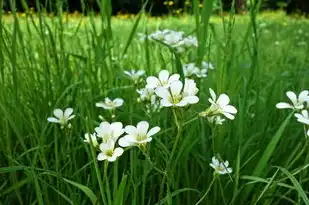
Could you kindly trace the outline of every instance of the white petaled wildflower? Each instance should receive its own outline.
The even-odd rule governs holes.
[[[158,78],[154,76],[149,76],[146,80],[147,83],[146,88],[149,88],[154,89],[158,87],[161,87],[168,88],[172,82],[177,81],[179,80],[180,76],[179,74],[174,74],[170,76],[168,71],[167,70],[163,70],[159,72],[158,77]]]
[[[198,42],[196,37],[192,36],[188,36],[184,38],[183,38],[181,42],[178,44],[181,46],[188,47],[186,48],[193,47],[198,47]]]
[[[154,32],[150,34],[150,38],[162,41],[162,39],[163,41],[165,37],[169,32],[170,34],[171,30],[165,29],[163,30],[159,30]]]
[[[230,101],[229,97],[225,94],[220,94],[218,98],[217,97],[214,91],[210,88],[209,90],[210,92],[211,98],[208,99],[211,104],[211,106],[204,112],[200,113],[201,116],[207,116],[207,117],[219,115],[223,115],[227,118],[231,120],[235,119],[235,116],[233,116],[237,113],[237,109],[233,106],[228,104],[230,103]]]
[[[166,35],[165,33],[164,39],[164,43],[165,43],[171,46],[177,46],[177,43],[181,42],[182,39],[183,41],[183,34],[185,33],[181,32],[172,31],[168,32]]]
[[[213,64],[212,64],[209,62],[203,61],[202,64],[202,68],[208,70],[209,69],[214,70],[214,68]]]
[[[232,172],[232,168],[227,167],[229,166],[229,162],[227,161],[226,161],[223,163],[219,161],[216,157],[212,157],[212,163],[210,163],[210,166],[214,169],[216,174],[224,175],[227,174],[231,174]]]
[[[302,110],[301,113],[296,113],[295,116],[297,119],[297,121],[307,125],[309,125],[309,115],[307,110]]]
[[[96,127],[95,130],[96,133],[98,138],[102,138],[103,142],[104,143],[105,143],[111,139],[115,141],[117,141],[117,140],[124,132],[123,126],[121,122],[114,122],[110,124],[111,123],[105,122],[101,122],[103,123],[100,123],[99,127]]]
[[[84,142],[87,143],[91,144],[91,142],[93,146],[96,147],[98,146],[97,136],[96,133],[90,134],[91,133],[86,133],[84,136]]]
[[[192,80],[186,79],[185,82],[184,90],[182,92],[183,86],[183,82],[179,81],[172,82],[169,89],[160,87],[156,89],[156,93],[161,99],[160,104],[161,102],[161,106],[166,107],[176,106],[177,107],[183,107],[189,104],[193,104],[198,103],[199,99],[196,95],[198,91],[198,90],[194,81]]]
[[[279,109],[290,109],[299,110],[304,109],[306,102],[308,105],[309,99],[309,91],[307,90],[305,90],[301,92],[298,97],[297,97],[295,93],[291,91],[286,92],[287,97],[291,100],[292,104],[287,103],[285,102],[281,102],[275,105]]]
[[[65,111],[64,111],[60,109],[55,109],[53,112],[53,113],[55,117],[48,117],[47,119],[49,122],[61,124],[60,125],[63,127],[66,125],[70,126],[70,124],[68,124],[68,121],[74,118],[76,116],[71,114],[73,114],[73,109],[71,108],[66,108]]]
[[[183,64],[183,70],[185,77],[190,77],[197,74],[199,72],[199,68],[195,66],[195,63],[191,63],[187,64]]]
[[[212,117],[207,117],[208,122],[212,124],[218,125],[222,125],[225,121],[225,119],[220,116],[210,116]]]
[[[150,101],[153,99],[151,98],[156,98],[155,92],[154,89],[150,88],[144,88],[137,90],[137,93],[141,94],[140,95],[140,100],[145,101]]]
[[[97,108],[98,107],[101,107],[107,110],[112,110],[122,106],[124,102],[124,100],[120,98],[117,98],[113,100],[109,99],[111,98],[106,97],[103,102],[96,103]]]
[[[119,145],[123,147],[136,146],[144,146],[149,142],[152,140],[152,136],[159,132],[160,131],[160,127],[157,126],[152,128],[149,131],[149,123],[146,121],[142,121],[138,123],[136,127],[135,126],[129,125],[125,127],[125,132],[128,134],[123,137],[119,139]]]
[[[129,71],[124,71],[124,73],[130,77],[130,79],[136,83],[145,73],[145,71],[143,70],[135,70],[133,69]]]
[[[198,78],[203,78],[207,77],[207,69],[200,69],[195,73]]]
[[[123,154],[124,150],[120,147],[115,148],[115,142],[112,140],[110,140],[105,143],[101,143],[99,147],[101,152],[98,154],[97,159],[100,161],[106,160],[110,162],[114,162],[117,158]]]

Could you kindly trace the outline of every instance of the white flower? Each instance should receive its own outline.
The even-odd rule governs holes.
[[[201,116],[214,116],[222,114],[223,115],[227,118],[232,120],[236,118],[235,117],[234,115],[237,113],[237,109],[234,106],[230,105],[229,104],[230,100],[228,96],[225,94],[220,94],[217,100],[217,97],[214,91],[210,88],[209,90],[210,92],[211,98],[208,99],[211,104],[211,106],[204,112],[200,113]]]
[[[144,70],[137,70],[137,71],[133,69],[130,71],[124,71],[124,73],[130,77],[134,82],[137,82],[140,78],[142,76],[146,73],[145,72]]]
[[[134,146],[144,145],[152,140],[152,136],[160,131],[160,127],[156,126],[157,127],[154,127],[148,131],[149,127],[149,123],[146,121],[142,121],[138,123],[136,127],[129,125],[125,127],[125,132],[128,134],[123,137],[119,139],[119,145],[123,147]]]
[[[225,119],[220,116],[209,116],[211,117],[207,117],[208,122],[212,124],[218,125],[222,125],[225,121]]]
[[[225,174],[231,174],[232,172],[232,168],[227,167],[229,166],[229,162],[227,161],[223,162],[225,163],[219,162],[219,161],[216,157],[212,157],[212,163],[210,163],[210,166],[214,169],[216,174],[224,175]]]
[[[115,141],[117,141],[117,140],[124,132],[123,126],[121,122],[114,122],[110,124],[111,123],[105,122],[101,122],[103,123],[100,123],[99,127],[96,127],[95,130],[96,133],[98,138],[102,138],[104,144],[105,143],[111,139]]]
[[[308,105],[309,99],[309,91],[307,90],[305,90],[301,92],[298,97],[297,97],[295,93],[291,91],[286,92],[287,97],[291,100],[292,104],[287,103],[283,102],[276,104],[276,107],[279,109],[285,109],[287,108],[296,110],[300,110],[304,108],[305,106],[305,101]]]
[[[96,133],[91,134],[87,133],[83,136],[85,136],[84,142],[87,143],[91,144],[92,141],[92,145],[95,147],[99,146],[98,145],[98,143]]]
[[[204,69],[208,70],[209,69],[214,70],[214,68],[213,64],[212,64],[209,62],[203,61],[202,64],[202,69]]]
[[[143,101],[151,101],[154,96],[154,98],[156,97],[155,94],[155,90],[151,88],[144,88],[137,90],[137,93],[141,94],[140,95],[140,99]]]
[[[184,89],[182,93],[183,83],[180,81],[176,81],[172,82],[169,89],[160,87],[156,89],[156,94],[161,98],[162,98],[160,102],[162,107],[169,107],[174,106],[181,107],[185,106],[189,104],[194,104],[198,102],[199,98],[195,96],[198,91],[195,84],[193,80],[186,79]]]
[[[108,143],[101,143],[100,146],[101,153],[98,154],[97,158],[99,161],[108,160],[110,162],[114,162],[117,158],[123,154],[124,150],[120,147],[115,148],[115,142],[112,140],[110,140],[106,142]]]
[[[198,78],[203,78],[207,77],[207,69],[200,69],[195,73]]]
[[[55,109],[53,112],[53,113],[55,117],[48,117],[48,119],[47,119],[49,122],[58,123],[62,126],[63,126],[67,125],[69,120],[73,119],[75,116],[76,115],[72,115],[73,111],[73,109],[71,108],[66,108],[64,112],[62,111],[64,110],[59,109]]]
[[[198,42],[196,37],[192,36],[188,36],[182,39],[182,40],[179,44],[180,46],[189,47],[198,47]]]
[[[149,76],[146,80],[147,83],[146,88],[149,88],[154,89],[158,87],[163,87],[168,88],[172,82],[177,81],[178,81],[180,77],[179,74],[174,74],[170,76],[168,71],[167,70],[163,70],[159,72],[158,77],[158,78],[153,76]]]
[[[96,103],[97,108],[98,107],[101,107],[107,110],[117,109],[115,108],[120,107],[123,105],[124,101],[124,100],[120,98],[117,98],[113,100],[109,99],[111,98],[106,97],[104,102],[102,102]]]
[[[164,30],[160,30],[156,31],[151,34],[150,33],[150,38],[162,41],[163,40],[164,40],[165,35],[169,33],[170,31],[171,33],[171,30],[165,29]]]
[[[195,63],[191,63],[187,64],[183,64],[183,70],[185,77],[190,77],[194,75],[199,72],[199,68],[195,66]]]
[[[164,43],[165,43],[171,46],[175,45],[177,46],[176,44],[180,42],[183,38],[183,34],[185,33],[181,32],[172,31],[170,32],[166,34],[165,33],[164,39]]]
[[[297,119],[297,121],[307,125],[309,125],[309,118],[308,111],[306,110],[302,110],[301,113],[302,114],[296,113],[295,116]]]

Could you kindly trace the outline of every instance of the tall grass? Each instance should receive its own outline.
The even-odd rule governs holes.
[[[133,204],[139,205],[156,204],[196,204],[207,192],[200,204],[308,204],[308,149],[301,125],[297,124],[288,111],[278,111],[275,106],[277,102],[285,100],[284,93],[288,90],[300,91],[308,87],[309,21],[286,18],[283,14],[259,15],[255,6],[246,16],[236,16],[232,11],[228,16],[211,17],[212,1],[204,1],[203,8],[199,8],[197,0],[193,1],[194,16],[151,18],[147,17],[143,11],[134,18],[124,19],[110,17],[110,2],[102,0],[100,16],[90,12],[88,16],[69,16],[59,9],[57,17],[49,17],[39,5],[40,10],[34,15],[29,9],[24,17],[14,12],[9,16],[0,11],[0,148],[0,204],[102,204],[106,205]],[[204,60],[212,62],[216,69],[205,79],[198,82],[200,102],[189,109],[180,121],[176,118],[175,125],[172,111],[166,109],[150,115],[144,112],[143,103],[137,103],[136,87],[122,72],[132,68],[145,70],[148,75],[155,75],[163,69],[182,73],[181,64],[190,61],[200,63]],[[155,136],[145,153],[136,148],[127,150],[115,163],[97,162],[95,150],[83,142],[83,136],[100,123],[99,114],[109,121],[120,121],[127,126],[146,119],[152,126],[161,126],[161,132]],[[196,35],[199,41],[199,47],[193,51],[190,58],[176,58],[170,49],[159,43],[138,41],[137,32],[149,32],[164,28],[173,29]],[[198,117],[198,113],[207,109],[210,87],[219,93],[227,93],[238,110],[236,119],[216,128],[211,127],[205,119]],[[62,108],[72,106],[77,117],[72,120],[72,129],[62,129],[47,122],[54,108]],[[101,109],[95,107],[95,103],[107,96],[125,98],[125,105],[117,110],[115,119]],[[229,161],[233,170],[232,174],[214,178],[213,170],[209,165],[213,154]]]

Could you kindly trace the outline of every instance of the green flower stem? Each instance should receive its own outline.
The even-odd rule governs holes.
[[[110,162],[106,161],[105,160],[104,167],[104,177],[106,188],[107,195],[108,205],[112,205],[112,203],[110,189],[108,178],[107,173],[108,167],[108,163]]]
[[[210,184],[206,192],[205,193],[195,205],[197,205],[201,203],[208,194],[214,182],[215,182],[216,176],[214,176],[213,179]]]
[[[167,162],[165,171],[161,184],[159,195],[159,202],[160,202],[162,195],[163,190],[164,188],[164,184],[169,171],[172,160],[175,154],[176,149],[180,139],[180,137],[182,134],[182,124],[178,119],[176,112],[176,109],[173,108],[172,110],[174,118],[175,123],[177,128],[177,133],[175,141],[173,146],[172,151],[169,158]]]
[[[103,182],[101,176],[101,175],[98,164],[93,146],[90,146],[91,153],[93,160],[96,174],[99,185],[100,190],[100,194],[104,205],[107,205],[107,203],[104,192]]]

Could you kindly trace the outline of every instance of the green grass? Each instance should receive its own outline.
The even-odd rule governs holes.
[[[110,205],[129,204],[143,205],[152,204],[196,204],[209,188],[209,192],[200,204],[308,204],[308,171],[309,157],[302,127],[287,111],[275,109],[276,102],[286,101],[285,92],[289,90],[298,92],[309,87],[308,79],[309,73],[309,24],[309,20],[288,18],[281,14],[266,13],[256,18],[254,13],[242,16],[211,17],[208,25],[208,14],[211,9],[209,0],[201,11],[201,19],[197,10],[195,16],[149,18],[143,15],[125,19],[114,18],[110,19],[105,16],[72,17],[61,14],[52,18],[42,14],[27,17],[1,15],[0,34],[0,187],[0,204],[106,204]],[[209,72],[208,77],[198,82],[200,102],[186,111],[181,120],[182,126],[176,126],[170,109],[164,108],[158,113],[147,114],[143,103],[137,103],[136,87],[122,72],[133,68],[145,70],[148,76],[155,75],[163,68],[175,73],[179,71],[179,63],[199,62],[203,60],[211,61],[215,66],[215,70]],[[146,119],[152,126],[160,126],[161,130],[147,146],[147,157],[136,147],[128,150],[115,162],[105,167],[103,162],[97,162],[95,150],[83,142],[84,134],[91,131],[100,123],[99,114],[109,121],[120,121],[126,126]],[[158,42],[140,42],[135,32],[151,32],[161,28],[173,29],[197,36],[201,45],[176,61],[168,48]],[[227,93],[238,112],[236,119],[216,128],[211,127],[204,118],[198,117],[198,113],[208,108],[209,88],[213,88],[218,93]],[[77,116],[71,122],[73,128],[61,130],[57,125],[48,123],[47,119],[55,108],[63,108],[72,106]],[[213,185],[209,187],[213,180],[213,170],[209,165],[212,155],[218,155],[230,162],[234,173],[215,178]],[[95,103],[103,100],[107,96],[112,98],[120,97],[125,100],[124,106],[117,110],[115,119],[111,118],[110,113],[95,107]],[[179,140],[172,155],[177,133]]]

